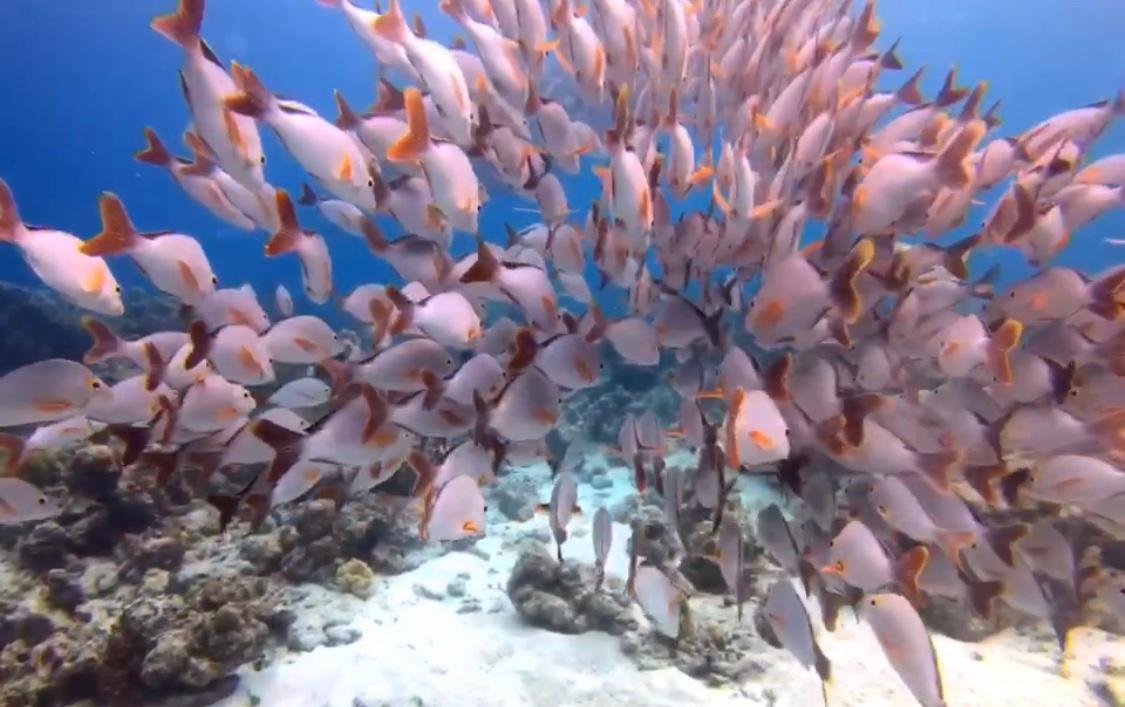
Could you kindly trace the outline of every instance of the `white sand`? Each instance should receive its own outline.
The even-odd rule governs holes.
[[[374,598],[358,605],[351,626],[364,634],[356,643],[287,655],[258,673],[246,667],[238,693],[218,704],[222,707],[245,707],[253,694],[266,707],[353,707],[387,705],[481,707],[589,705],[623,706],[773,704],[796,707],[821,704],[820,682],[783,651],[769,648],[758,659],[770,666],[765,673],[735,687],[713,689],[673,668],[642,672],[620,650],[619,639],[596,631],[572,637],[523,626],[503,590],[517,555],[514,540],[535,527],[545,527],[546,519],[539,515],[526,523],[490,522],[488,536],[476,544],[490,559],[465,552],[451,552],[409,573],[380,579]],[[1059,675],[1056,650],[1050,640],[1031,639],[1007,630],[980,644],[965,644],[936,634],[934,638],[949,707],[983,705],[1101,705],[1089,683],[1098,680],[1102,659],[1125,651],[1122,639],[1091,629],[1080,634],[1069,680]],[[835,678],[829,696],[831,704],[870,707],[913,704],[908,691],[886,661],[870,629],[847,616],[834,634],[821,633],[821,644],[832,663]],[[567,560],[592,561],[589,527],[595,507],[631,491],[628,471],[620,468],[611,471],[616,485],[608,493],[583,486],[579,497],[588,512],[574,519],[564,551]],[[629,563],[624,551],[628,528],[616,524],[609,573],[622,577]],[[446,586],[460,574],[465,580],[465,597],[425,598],[424,593],[446,595]],[[734,619],[734,609],[722,609],[719,598],[701,597],[691,600],[706,612],[725,611]],[[469,598],[480,603],[479,612],[457,613]],[[550,477],[545,470],[527,470],[543,479]]]

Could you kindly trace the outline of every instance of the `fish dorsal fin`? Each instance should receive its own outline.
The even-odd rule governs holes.
[[[224,68],[222,62],[210,46],[204,39],[200,38],[199,41],[204,58],[221,68]]]

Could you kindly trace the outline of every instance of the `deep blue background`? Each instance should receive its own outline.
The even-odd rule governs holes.
[[[272,302],[272,288],[279,280],[300,296],[296,259],[266,260],[262,255],[263,233],[246,234],[224,225],[183,195],[164,171],[134,162],[131,154],[142,145],[141,127],[151,124],[170,147],[176,147],[188,119],[176,76],[182,51],[148,28],[152,15],[173,10],[174,1],[4,0],[0,9],[0,175],[11,184],[25,221],[53,226],[87,237],[100,229],[95,199],[102,189],[119,193],[140,229],[171,229],[193,234],[203,242],[223,286],[254,283],[264,303]],[[932,96],[949,64],[958,64],[962,84],[990,81],[989,99],[1003,98],[1001,135],[1013,135],[1053,113],[1109,97],[1125,85],[1125,3],[1120,0],[883,0],[878,10],[884,22],[880,48],[902,36],[900,53],[909,69],[928,64],[924,93]],[[333,117],[332,89],[340,89],[354,106],[365,106],[372,98],[377,64],[338,12],[310,0],[209,0],[203,34],[224,62],[235,59],[255,69],[268,87]],[[370,255],[361,241],[339,233],[303,209],[302,222],[325,231],[332,248],[338,294],[346,294],[359,283],[384,280],[390,271]],[[1059,261],[1095,271],[1125,258],[1125,249],[1103,243],[1103,238],[1125,236],[1125,212],[1116,211],[1079,233]],[[533,216],[512,209],[530,204],[493,190],[481,227],[489,239],[503,240],[503,223],[526,224]],[[269,181],[292,192],[298,189],[303,174],[264,127]],[[0,279],[26,284],[36,282],[13,248],[0,245]],[[456,28],[427,0],[404,0],[407,11],[422,10],[433,36],[450,37]],[[566,181],[572,206],[585,207],[596,194],[596,184],[588,175]],[[1119,122],[1094,148],[1093,156],[1125,151],[1125,131]],[[126,258],[111,263],[125,285],[142,285],[142,278]],[[1004,259],[1009,278],[1027,271],[1011,253]],[[884,75],[886,85],[898,85],[907,74]],[[457,251],[469,245],[462,234]]]

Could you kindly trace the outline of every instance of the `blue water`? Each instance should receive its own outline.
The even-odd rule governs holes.
[[[297,261],[292,257],[268,260],[261,255],[265,233],[248,234],[224,225],[181,193],[163,170],[134,162],[131,155],[142,145],[141,128],[152,125],[170,147],[177,147],[188,118],[176,76],[182,52],[147,27],[152,15],[173,10],[174,0],[143,2],[92,0],[3,0],[0,11],[0,175],[10,183],[26,222],[53,226],[86,237],[100,230],[95,199],[102,189],[119,193],[140,229],[171,229],[197,236],[204,245],[223,287],[251,282],[265,303],[278,281],[300,293]],[[1012,135],[1057,112],[1111,96],[1125,85],[1125,4],[1119,0],[888,0],[878,4],[883,23],[881,49],[901,35],[901,54],[909,69],[928,64],[924,93],[933,96],[949,64],[957,63],[962,84],[990,81],[988,100],[1003,99],[1001,135]],[[364,106],[373,96],[377,64],[338,13],[311,0],[209,0],[203,34],[223,61],[236,60],[255,69],[270,89],[306,103],[326,115],[334,116],[332,89],[340,89],[354,106]],[[343,295],[360,283],[393,279],[393,273],[369,253],[362,241],[340,233],[305,208],[301,221],[327,234],[335,263],[336,290]],[[1057,262],[1095,272],[1125,257],[1125,249],[1103,243],[1104,238],[1125,235],[1125,210],[1116,210],[1081,231]],[[494,190],[481,223],[484,236],[501,242],[505,220],[517,226],[533,221],[533,215],[512,210],[532,205]],[[268,180],[293,192],[299,189],[303,173],[265,128]],[[23,284],[37,283],[13,247],[0,247],[0,279]],[[432,36],[449,39],[456,28],[431,2],[405,2],[408,11],[421,10]],[[597,194],[597,184],[587,175],[565,181],[573,208],[584,209]],[[1092,157],[1125,150],[1125,127],[1119,122],[1093,147]],[[149,287],[126,257],[111,263],[123,285]],[[1028,272],[1018,256],[989,254],[1003,259],[1008,278]],[[907,73],[884,74],[884,84],[898,85]],[[460,234],[455,253],[471,248],[471,240]],[[964,231],[980,223],[975,214]]]

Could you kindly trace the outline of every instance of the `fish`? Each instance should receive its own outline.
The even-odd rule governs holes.
[[[258,385],[274,381],[276,377],[273,361],[265,340],[249,327],[241,325],[227,325],[213,332],[208,331],[206,324],[201,320],[196,320],[190,327],[191,344],[192,348],[184,362],[185,368],[194,369],[202,359],[209,361],[215,372],[233,382],[251,385]]]
[[[428,540],[449,541],[478,536],[485,532],[485,504],[477,483],[472,477],[461,475],[452,479],[437,491],[425,521],[423,533]]]
[[[851,520],[839,531],[829,544],[829,563],[821,568],[822,572],[839,577],[850,585],[869,593],[895,583],[899,584],[909,596],[918,596],[917,579],[929,558],[925,546],[919,546],[892,561],[869,528],[860,520]]]
[[[177,185],[192,199],[206,208],[219,219],[242,230],[251,231],[257,227],[255,221],[235,204],[227,194],[220,183],[211,176],[213,166],[207,160],[202,161],[198,158],[193,162],[174,157],[151,127],[145,127],[144,132],[146,143],[145,148],[135,153],[134,158],[139,161],[166,169]]]
[[[747,391],[738,387],[733,394],[724,424],[724,444],[727,466],[738,469],[744,466],[753,466],[788,458],[790,450],[787,424],[774,403],[764,391]]]
[[[599,591],[604,581],[606,561],[612,546],[612,535],[613,523],[608,511],[603,507],[599,507],[593,518],[593,529],[591,534],[594,550],[595,562],[598,572],[598,578],[595,591]]]
[[[253,71],[234,62],[232,69],[234,82],[238,89],[225,96],[222,103],[227,111],[264,122],[276,133],[283,146],[306,171],[315,177],[317,181],[337,197],[366,211],[373,212],[377,207],[374,190],[375,181],[368,171],[369,157],[356,141],[348,134],[307,106],[296,101],[280,99],[270,93]]]
[[[0,241],[14,244],[20,251],[22,258],[43,283],[69,301],[86,310],[109,316],[121,316],[125,310],[120,286],[103,258],[85,254],[81,249],[85,245],[77,236],[61,231],[47,228],[29,227],[22,222],[12,193],[6,182],[0,179]]]
[[[0,449],[6,454],[3,469],[7,476],[14,476],[22,464],[32,454],[41,450],[49,451],[59,449],[72,443],[84,441],[107,426],[80,414],[55,422],[39,425],[26,439],[18,436],[0,433]]]
[[[827,705],[827,690],[832,678],[831,664],[817,643],[806,608],[789,579],[783,577],[775,580],[768,589],[764,609],[765,617],[781,645],[795,657],[802,666],[814,668],[821,680],[825,704]]]
[[[428,296],[417,302],[411,301],[396,288],[388,285],[384,289],[384,293],[398,311],[394,321],[389,326],[389,332],[394,336],[414,326],[440,344],[454,348],[463,349],[473,348],[481,337],[482,329],[480,318],[472,304],[464,295],[457,291],[443,292]]]
[[[213,291],[218,281],[202,248],[197,240],[184,234],[161,232],[143,234],[138,232],[130,220],[119,198],[114,194],[105,191],[99,198],[103,230],[80,247],[82,253],[94,256],[128,254],[158,289],[174,296],[189,305],[197,304]]]
[[[563,563],[562,546],[568,538],[567,529],[571,516],[581,512],[577,504],[577,481],[571,472],[563,471],[557,475],[549,503],[543,510],[547,511],[551,532],[556,544],[558,562]]]
[[[265,332],[270,326],[270,319],[262,307],[252,286],[245,284],[238,288],[220,288],[206,296],[191,309],[206,323],[209,330],[215,330],[229,324],[246,326],[260,334]]]
[[[738,621],[742,622],[742,606],[747,593],[749,578],[746,573],[742,532],[737,520],[728,516],[719,526],[718,546],[718,563],[728,592],[735,597],[738,608]]]
[[[260,337],[271,361],[295,364],[315,364],[340,352],[340,338],[325,321],[313,315],[299,315],[281,320],[274,324]]]
[[[307,297],[315,303],[320,304],[327,302],[333,292],[332,265],[328,247],[320,233],[300,228],[293,205],[285,191],[279,189],[276,193],[276,203],[281,226],[270,238],[265,247],[265,254],[270,257],[292,252],[297,254],[301,265],[301,279]]]
[[[56,516],[62,512],[62,507],[58,501],[44,494],[39,488],[24,480],[11,477],[2,477],[0,481],[0,525],[23,523],[48,519]]]
[[[275,289],[275,305],[278,312],[282,317],[291,317],[294,313],[294,306],[292,297],[287,288],[280,284]]]
[[[151,23],[152,29],[183,49],[184,60],[180,75],[180,84],[192,118],[193,129],[214,154],[223,170],[254,194],[262,194],[265,186],[264,165],[266,160],[260,137],[254,121],[228,109],[224,99],[237,93],[236,81],[228,74],[215,53],[200,36],[204,15],[204,0],[180,0],[174,13],[158,16]]]
[[[110,387],[82,364],[64,359],[47,359],[17,368],[0,377],[0,427],[11,427],[63,420],[81,413],[90,405],[107,404],[112,398]]]
[[[672,639],[679,639],[685,621],[687,600],[682,591],[659,568],[647,565],[637,567],[632,583],[637,601],[656,629],[665,636]]]
[[[927,707],[945,704],[941,674],[932,641],[920,617],[907,600],[902,595],[882,593],[872,595],[864,599],[862,615],[873,631],[890,663],[919,703]]]
[[[291,380],[267,398],[270,404],[291,409],[300,409],[317,407],[327,403],[331,396],[331,387],[320,379],[309,377]]]

